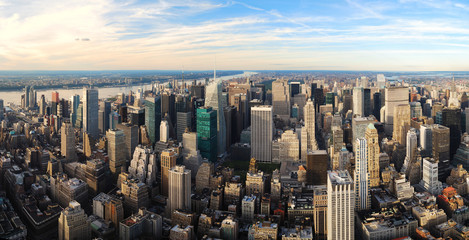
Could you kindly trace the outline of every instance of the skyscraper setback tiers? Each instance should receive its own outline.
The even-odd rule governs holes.
[[[45,94],[34,86],[24,87],[21,106],[11,105],[8,99],[0,99],[0,230],[0,238],[12,239],[23,237],[42,239],[244,239],[268,237],[272,239],[415,239],[422,235],[457,239],[467,233],[468,208],[462,199],[467,198],[469,156],[467,148],[469,137],[466,124],[469,118],[464,108],[468,90],[464,78],[447,85],[418,77],[332,72],[326,74],[317,72],[261,72],[251,76],[225,80],[219,77],[194,82],[175,79],[114,93],[115,97],[106,97],[98,88],[91,86],[70,95],[66,90],[54,90]]]

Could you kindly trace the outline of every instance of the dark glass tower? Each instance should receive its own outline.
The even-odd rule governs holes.
[[[216,161],[217,153],[217,112],[210,107],[203,107],[197,109],[197,128],[198,148],[203,158],[205,158],[212,162]]]
[[[161,99],[158,95],[158,97],[154,97],[146,98],[145,101],[145,124],[149,136],[148,136],[152,144],[154,144],[159,141],[160,134],[161,112]]]

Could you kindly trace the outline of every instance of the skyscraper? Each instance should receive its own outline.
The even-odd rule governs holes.
[[[327,204],[328,208],[327,215],[327,240],[350,240],[355,239],[354,230],[355,226],[354,222],[355,218],[355,194],[353,180],[347,171],[343,170],[344,171],[328,171],[327,188]]]
[[[99,134],[98,123],[98,89],[90,89],[84,88],[83,91],[83,131],[86,132],[95,139],[98,139]]]
[[[260,162],[271,162],[272,158],[272,149],[273,127],[273,117],[272,106],[264,105],[259,106],[251,107],[251,156]]]
[[[115,129],[109,129],[106,133],[106,137],[108,141],[108,147],[109,165],[110,169],[113,174],[120,174],[122,166],[126,166],[126,156],[125,137],[123,131]]]
[[[126,123],[122,123],[124,124],[117,124],[116,128],[122,131],[124,131],[123,132],[125,136],[126,156],[127,159],[131,159],[133,155],[133,153],[139,142],[139,130],[138,126],[133,125]]]
[[[367,128],[365,134],[365,139],[367,143],[367,150],[369,181],[370,182],[369,186],[370,188],[375,187],[379,187],[380,181],[380,171],[379,160],[380,150],[379,145],[378,134],[377,129],[373,126],[375,125],[370,123]]]
[[[380,120],[385,122],[385,133],[390,136],[393,132],[394,120],[394,108],[399,105],[404,104],[408,104],[409,100],[409,89],[406,87],[391,87],[385,89],[385,119]],[[409,114],[409,119],[410,117],[410,112]]]
[[[104,135],[109,128],[109,124],[110,122],[109,120],[109,116],[111,112],[111,102],[110,102],[106,100],[99,103],[99,110],[98,114],[99,114],[98,118],[99,122],[98,127],[101,133]]]
[[[75,127],[77,118],[78,107],[80,103],[80,96],[76,94],[70,97],[70,121],[73,127],[74,125]],[[41,97],[41,104],[42,102],[42,98],[43,94]]]
[[[162,120],[160,126],[160,141],[165,143],[168,142],[169,138],[169,125],[167,120]]]
[[[203,158],[205,158],[212,162],[216,161],[217,155],[217,112],[210,107],[202,107],[197,109],[197,130],[198,148]]]
[[[190,112],[177,112],[177,138],[178,142],[182,142],[183,138],[183,134],[186,130],[187,128],[191,129],[190,128],[192,124],[191,119],[192,121],[192,113]]]
[[[449,108],[444,108],[442,111],[442,124],[450,129],[450,158],[452,159],[457,150],[458,149],[461,142],[461,109],[456,107],[447,107]]]
[[[277,79],[276,81],[272,82],[272,99],[273,115],[277,116],[283,120],[288,122],[288,121],[290,117],[290,97],[291,95],[289,91],[288,80],[284,79]]]
[[[165,149],[167,150],[163,150],[160,156],[161,162],[161,194],[165,196],[168,196],[168,188],[169,170],[175,166],[176,166],[177,154],[173,149]]]
[[[356,87],[354,88],[353,89],[353,114],[365,117],[364,100],[364,89],[361,87]]]
[[[307,149],[313,150],[317,150],[317,145],[315,133],[315,125],[316,121],[315,112],[314,102],[309,99],[308,100],[304,108],[304,119],[307,136]]]
[[[393,122],[393,132],[392,136],[399,144],[406,145],[406,137],[407,133],[410,129],[411,118],[410,117],[410,105],[408,104],[401,104],[394,107]]]
[[[220,229],[220,234],[222,239],[229,240],[236,240],[238,239],[239,225],[238,221],[231,215],[230,215],[222,221]]]
[[[377,87],[380,88],[384,88],[386,85],[386,80],[384,74],[377,74]]]
[[[205,99],[205,107],[211,107],[217,114],[217,154],[225,153],[226,149],[226,130],[225,119],[223,109],[227,104],[226,100],[222,95],[221,80],[216,80],[216,73],[214,76],[214,80],[206,86]]]
[[[368,162],[367,141],[361,137],[360,139],[356,139],[355,150],[355,175],[354,179],[355,183],[356,201],[356,210],[366,210],[370,208],[371,204],[371,197],[369,191],[369,183]]]
[[[58,223],[58,239],[61,240],[77,239],[78,240],[86,240],[91,238],[91,231],[90,224],[87,218],[86,214],[79,203],[75,201],[71,201],[68,207],[63,210],[59,218]]]
[[[191,171],[187,169],[183,165],[179,165],[174,167],[169,170],[169,194],[168,199],[169,205],[168,210],[169,208],[169,213],[173,213],[174,210],[178,209],[187,210],[191,209]]]
[[[1,122],[4,118],[4,102],[1,98],[0,100],[0,120]]]
[[[75,132],[73,127],[70,122],[65,122],[62,124],[61,131],[61,155],[65,157],[65,159],[69,161],[78,159],[75,150],[76,145],[75,144]]]
[[[159,141],[160,137],[160,133],[161,111],[161,99],[158,95],[158,97],[147,97],[145,100],[145,125],[152,145]]]

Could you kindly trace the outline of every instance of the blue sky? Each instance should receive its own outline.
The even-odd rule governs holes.
[[[262,70],[369,70],[381,71],[396,70],[444,70],[448,71],[469,70],[469,1],[400,0],[378,1],[359,0],[259,1],[209,1],[175,0],[171,1],[99,0],[0,0],[0,70],[99,70],[122,69],[172,69],[201,70],[212,69],[216,63],[217,69]]]

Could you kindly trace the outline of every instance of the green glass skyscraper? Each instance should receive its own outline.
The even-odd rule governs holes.
[[[149,136],[148,136],[153,146],[157,141],[158,143],[160,135],[161,111],[161,100],[160,96],[156,96],[158,97],[150,97],[145,99],[145,124]]]
[[[197,109],[197,128],[198,148],[203,158],[207,158],[208,160],[213,162],[216,161],[217,153],[217,112],[210,107],[202,107]]]

